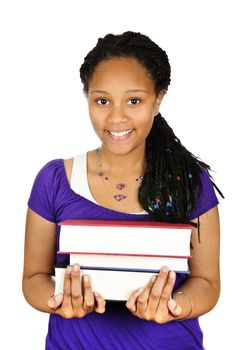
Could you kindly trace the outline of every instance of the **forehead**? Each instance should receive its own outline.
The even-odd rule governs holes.
[[[100,86],[101,88],[114,87],[120,86],[124,88],[140,88],[153,89],[153,82],[149,75],[148,71],[135,58],[125,57],[115,57],[100,62],[96,67],[93,74],[90,84],[90,89],[98,88]]]

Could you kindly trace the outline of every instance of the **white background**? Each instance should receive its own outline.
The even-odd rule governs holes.
[[[226,201],[220,198],[221,232],[222,237],[221,256],[222,291],[218,304],[211,312],[199,319],[204,332],[204,343],[207,350],[218,350],[224,341],[226,350],[231,347],[231,300],[230,296],[231,276],[231,226],[230,221],[231,189],[231,80],[232,76],[231,65],[232,60],[231,47],[231,13],[229,9],[229,1],[188,1],[184,0],[140,1],[61,1],[56,0],[24,1],[15,1],[7,0],[0,3],[0,53],[1,172],[1,255],[2,276],[1,291],[1,319],[3,327],[1,334],[1,344],[5,343],[4,349],[14,349],[35,350],[44,349],[44,340],[47,330],[48,315],[36,311],[25,302],[21,290],[25,216],[28,198],[34,178],[39,169],[48,161],[55,158],[66,158],[95,147],[99,144],[88,119],[88,112],[79,77],[79,68],[87,52],[95,46],[98,38],[110,32],[118,34],[127,30],[138,31],[149,36],[167,51],[172,68],[172,84],[160,110],[184,145],[214,169],[214,180],[226,197]]]

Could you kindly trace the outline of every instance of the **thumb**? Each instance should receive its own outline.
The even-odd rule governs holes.
[[[169,311],[174,315],[172,316],[179,316],[181,314],[182,310],[181,306],[177,304],[175,300],[173,299],[169,299],[168,303],[167,303]]]
[[[59,293],[58,295],[53,296],[49,298],[47,304],[51,309],[56,310],[61,304],[63,300],[63,293]]]

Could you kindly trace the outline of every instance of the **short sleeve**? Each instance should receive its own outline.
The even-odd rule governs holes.
[[[42,167],[35,178],[31,191],[28,202],[28,207],[30,208],[38,214],[49,221],[53,222],[57,222],[56,217],[56,213],[54,205],[55,200],[56,186],[57,180],[56,182],[57,173],[59,166],[62,161],[61,159],[57,159],[49,162]]]
[[[190,219],[192,220],[199,216],[203,214],[214,207],[219,204],[218,198],[217,198],[213,184],[208,172],[203,168],[201,166],[200,171],[200,176],[202,185],[202,189],[199,191],[198,196],[198,207],[197,211],[192,210],[190,214]]]

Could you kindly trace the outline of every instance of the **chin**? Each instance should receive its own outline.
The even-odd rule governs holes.
[[[140,149],[144,149],[145,143],[144,143],[140,145],[117,144],[113,144],[103,143],[103,149],[104,149],[111,153],[115,155],[125,155]]]

